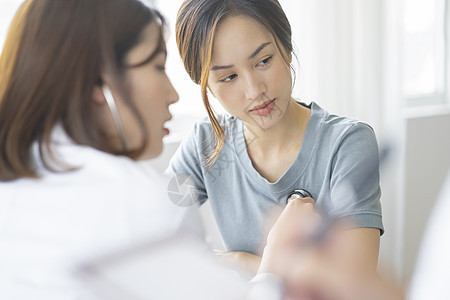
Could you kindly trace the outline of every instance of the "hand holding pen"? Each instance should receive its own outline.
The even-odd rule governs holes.
[[[328,232],[331,228],[333,223],[333,219],[325,212],[321,212],[320,217],[321,215],[321,220],[317,227],[309,234],[311,235],[307,237],[309,242],[316,244],[322,242],[326,237]],[[306,203],[310,203],[315,204],[314,200],[309,192],[303,189],[296,189],[287,197],[286,204],[289,204],[289,202],[298,199]]]
[[[267,273],[276,274],[283,280],[290,277],[292,272],[297,271],[301,268],[309,269],[309,265],[317,260],[318,257],[322,257],[322,246],[326,246],[326,237],[331,226],[331,223],[327,217],[321,216],[314,206],[315,202],[309,193],[305,190],[295,190],[286,198],[286,206],[269,232],[258,274]],[[300,299],[318,299],[306,289],[301,295]]]
[[[287,202],[286,206],[279,216],[277,220],[268,234],[266,247],[275,248],[285,248],[294,245],[297,247],[302,243],[307,242],[320,225],[321,217],[314,207],[314,199],[310,197],[309,193],[303,190],[296,190],[287,198]]]

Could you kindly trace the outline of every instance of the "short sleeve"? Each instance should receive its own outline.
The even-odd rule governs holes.
[[[174,179],[181,185],[187,185],[190,193],[201,205],[207,200],[207,196],[202,169],[202,147],[202,141],[199,141],[199,125],[197,122],[193,129],[187,137],[183,141],[170,161],[169,166],[165,173],[171,178],[173,183]]]
[[[377,142],[373,129],[369,126],[363,123],[357,122],[346,130],[337,141],[332,161],[332,169],[330,182],[331,208],[329,211],[336,216],[344,217],[350,221],[351,226],[358,227],[379,228],[382,235],[384,232],[382,221],[380,197],[381,197],[379,166],[379,154]]]

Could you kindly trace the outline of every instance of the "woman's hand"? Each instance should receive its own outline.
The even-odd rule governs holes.
[[[237,271],[242,274],[251,277],[255,276],[259,268],[261,261],[261,257],[247,252],[234,251],[215,251],[215,254],[223,261],[234,266]]]
[[[305,247],[309,247],[311,237],[315,232],[320,224],[321,218],[314,207],[314,200],[311,198],[295,198],[288,202],[285,208],[280,215],[270,231],[267,238],[267,242],[258,273],[268,272],[273,273],[278,273],[278,269],[282,270],[290,267],[292,263],[292,259],[298,255],[299,251],[303,251]]]
[[[273,226],[268,235],[265,251],[270,248],[272,252],[277,248],[284,252],[288,248],[293,250],[293,246],[297,247],[311,235],[318,225],[320,221],[320,217],[314,208],[314,200],[311,198],[295,198],[288,202],[285,209],[282,212]],[[241,273],[247,273],[247,275],[254,276],[260,268],[261,262],[261,257],[247,252],[236,252],[216,251],[216,255],[220,257],[223,261],[230,263]],[[264,270],[268,268],[269,262],[266,258]],[[280,262],[273,262],[274,265],[278,265]],[[270,255],[270,258],[275,257]]]
[[[318,228],[321,218],[314,208],[311,197],[291,201],[280,215],[269,233],[258,273],[272,273],[278,275],[285,282],[288,299],[363,300],[388,299],[399,300],[404,298],[401,293],[384,282],[377,275],[372,260],[358,254],[370,252],[369,258],[374,255],[369,250],[377,251],[376,239],[372,235],[377,231],[369,228],[361,228],[349,229],[343,223],[337,223],[331,228],[325,239],[319,243],[311,242],[311,236]],[[366,245],[370,249],[365,249]]]
[[[307,197],[309,198],[295,198],[289,201],[285,208],[280,215],[268,234],[266,247],[285,247],[289,245],[296,245],[296,246],[307,241],[318,227],[321,220],[320,216],[316,211],[314,207],[314,199]]]

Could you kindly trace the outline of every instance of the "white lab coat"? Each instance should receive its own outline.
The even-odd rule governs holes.
[[[61,128],[57,128],[52,135],[54,149],[61,160],[79,168],[79,170],[63,173],[53,173],[37,168],[44,175],[40,180],[22,179],[10,182],[0,182],[0,298],[5,300],[26,299],[60,300],[69,299],[91,299],[91,295],[85,289],[72,275],[71,268],[81,260],[101,252],[116,245],[132,244],[144,236],[157,236],[172,230],[179,211],[167,196],[167,181],[153,169],[144,163],[138,163],[128,158],[111,155],[88,147],[76,145],[64,134]]]

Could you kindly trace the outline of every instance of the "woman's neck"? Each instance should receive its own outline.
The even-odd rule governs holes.
[[[276,125],[270,128],[264,129],[254,125],[244,124],[244,134],[248,150],[253,153],[258,154],[258,156],[270,156],[280,154],[282,154],[287,151],[293,151],[298,152],[300,148],[303,139],[303,135],[311,113],[310,109],[298,104],[295,100],[291,99],[284,115]]]

